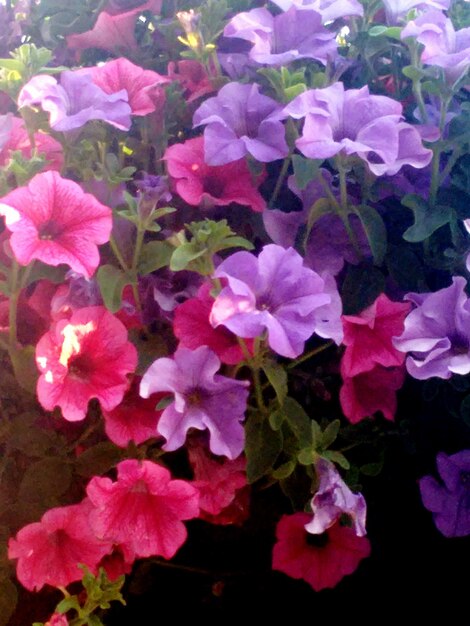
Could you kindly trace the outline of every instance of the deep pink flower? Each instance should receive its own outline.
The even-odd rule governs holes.
[[[151,438],[155,438],[159,436],[156,429],[162,411],[155,408],[166,394],[161,393],[153,394],[144,400],[139,394],[140,378],[134,377],[131,386],[118,406],[110,411],[102,410],[105,421],[105,432],[112,442],[121,447],[126,447],[131,440],[138,445]]]
[[[35,175],[27,186],[15,189],[1,199],[0,206],[0,215],[4,215],[6,225],[12,234],[10,243],[16,258],[21,265],[28,265],[32,260],[37,259],[49,265],[55,266],[65,264],[75,271],[88,277],[92,275],[99,264],[99,254],[97,245],[108,242],[112,226],[112,213],[110,209],[99,202],[90,194],[85,193],[77,183],[63,178],[54,170]]]
[[[52,410],[55,406],[59,406],[65,419],[72,421],[78,421],[85,418],[89,400],[96,397],[104,410],[112,410],[120,403],[128,386],[127,375],[133,372],[137,364],[137,351],[127,338],[127,331],[123,324],[104,307],[97,306],[83,308],[73,313],[70,319],[59,320],[39,341],[36,348],[36,361],[41,374],[36,388],[39,401],[45,410]]]
[[[90,517],[92,526],[99,537],[105,537],[125,546],[134,552],[137,557],[162,556],[167,559],[171,559],[184,542],[187,535],[186,529],[182,521],[196,517],[199,512],[197,489],[185,481],[172,479],[169,470],[150,461],[125,460],[117,465],[118,474],[116,483],[108,478],[94,477],[87,486],[87,493],[95,508]]]
[[[228,364],[237,364],[245,359],[236,335],[223,326],[213,328],[209,320],[214,300],[210,293],[211,286],[206,283],[200,287],[196,297],[190,298],[176,307],[174,312],[173,331],[182,346],[194,350],[200,346],[205,345],[215,352],[222,362]],[[253,340],[247,340],[251,347]]]
[[[386,419],[393,420],[397,409],[397,403],[396,392],[403,384],[405,376],[404,366],[398,367],[386,368],[380,365],[376,365],[370,370],[351,377],[345,377],[340,392],[340,400],[343,413],[351,423],[356,423],[367,417],[371,417],[378,411],[382,412]]]
[[[243,457],[232,460],[218,458],[211,455],[201,444],[189,447],[189,458],[194,474],[193,484],[199,491],[200,518],[210,522],[226,524],[232,522],[232,518],[220,514],[225,512],[235,500],[239,491],[247,487],[247,482],[245,470],[247,460]]]
[[[181,85],[185,99],[189,103],[216,90],[203,64],[198,61],[191,59],[186,59],[175,62],[171,61],[168,65],[168,75],[173,80],[177,80]]]
[[[219,166],[208,166],[204,160],[204,141],[203,137],[188,140],[181,144],[174,144],[167,149],[163,158],[167,161],[168,172],[175,184],[177,193],[190,205],[199,206],[203,209],[209,209],[215,206],[225,206],[235,203],[247,206],[258,212],[263,211],[266,207],[266,202],[254,185],[253,179],[245,160],[241,159]]]
[[[353,573],[361,560],[370,555],[370,543],[366,537],[358,537],[352,528],[342,525],[338,522],[321,535],[312,535],[305,530],[305,526],[311,519],[311,515],[304,513],[296,513],[292,515],[284,515],[279,522],[276,531],[277,542],[273,549],[273,569],[284,573],[295,579],[303,579],[316,591],[336,586],[344,576]]]
[[[72,49],[83,50],[90,48],[100,48],[112,52],[124,49],[132,49],[136,48],[137,44],[134,33],[137,16],[144,11],[150,11],[157,14],[160,11],[162,0],[148,0],[147,2],[133,9],[119,13],[111,13],[107,11],[102,11],[99,15],[93,29],[82,33],[69,35],[66,37],[67,47]]]
[[[157,107],[161,105],[160,90],[160,85],[168,84],[172,80],[153,71],[145,69],[122,57],[108,62],[104,65],[85,68],[80,72],[91,74],[93,82],[107,94],[113,94],[123,89],[127,91],[132,115],[144,116],[155,111]]]
[[[134,553],[126,545],[113,545],[113,551],[102,559],[98,565],[98,568],[103,567],[108,578],[113,581],[119,578],[120,576],[125,575],[131,572],[133,564],[136,558]]]
[[[377,365],[381,365],[385,367],[393,367],[402,365],[406,356],[392,345],[392,337],[399,335],[403,332],[405,318],[411,307],[409,303],[392,302],[385,294],[380,294],[374,303],[357,315],[343,315],[344,338],[343,342],[347,347],[344,353],[341,366],[343,377],[350,377],[371,370]]]
[[[67,618],[64,614],[54,613],[50,618],[45,624],[45,626],[69,626],[69,623]]]
[[[54,586],[65,586],[82,578],[84,572],[78,568],[78,564],[85,564],[91,571],[96,572],[98,562],[112,549],[109,542],[97,539],[89,524],[90,503],[85,500],[77,505],[53,508],[45,513],[40,522],[30,524],[22,528],[15,538],[10,538],[8,555],[10,559],[18,559],[17,568],[17,579],[30,591],[39,590],[46,584]]]
[[[0,152],[0,166],[5,166],[10,157],[11,151],[20,151],[22,155],[25,159],[30,159],[32,155],[32,148],[29,136],[24,124],[23,119],[16,117],[12,117],[12,124],[10,136]],[[46,160],[45,170],[61,170],[63,163],[63,156],[61,144],[47,133],[37,131],[34,134],[35,148],[39,154],[44,156]]]

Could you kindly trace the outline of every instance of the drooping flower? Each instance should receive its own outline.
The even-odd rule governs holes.
[[[77,71],[63,71],[60,77],[60,84],[53,76],[41,74],[34,76],[21,90],[18,99],[18,108],[26,106],[33,107],[39,106],[49,113],[49,122],[52,129],[65,132],[80,128],[87,122],[91,120],[102,120],[122,130],[129,130],[131,123],[131,109],[129,105],[127,92],[124,88],[115,93],[109,94],[93,83],[91,76]]]
[[[410,308],[408,303],[393,302],[384,294],[380,294],[373,304],[365,309],[358,315],[343,315],[344,341],[346,348],[341,365],[343,377],[351,377],[372,370],[377,364],[386,367],[394,367],[402,365],[404,361],[404,356],[395,346],[392,338],[401,332],[404,327],[404,320]]]
[[[299,8],[294,4],[286,11],[274,17],[265,7],[253,9],[247,12],[237,13],[224,28],[224,36],[245,39],[253,44],[249,54],[251,59],[260,64],[279,66],[301,59],[315,59],[326,65],[328,59],[337,54],[336,34],[323,27],[321,14],[313,9]]]
[[[156,360],[143,376],[140,389],[141,395],[146,398],[152,393],[159,392],[174,393],[175,401],[164,409],[156,429],[167,441],[163,448],[169,451],[175,450],[184,444],[188,429],[209,430],[211,452],[234,459],[242,452],[244,443],[244,429],[240,422],[244,419],[246,407],[248,382],[232,379],[216,374],[221,364],[217,356],[206,346],[202,346],[193,351],[183,347],[178,348],[172,358],[161,358]]]
[[[318,535],[323,533],[337,523],[343,515],[349,516],[356,536],[363,537],[366,533],[366,502],[361,493],[354,494],[344,482],[333,464],[325,459],[320,458],[315,465],[315,469],[319,482],[318,489],[313,498],[311,504],[312,511],[314,516],[312,521],[305,525],[307,532]]]
[[[17,117],[11,117],[11,130],[5,143],[0,140],[2,147],[0,151],[0,166],[5,166],[10,157],[11,152],[16,151],[20,151],[24,159],[30,159],[33,152],[30,139],[23,120]],[[34,137],[35,149],[39,155],[43,155],[46,160],[44,170],[61,170],[63,163],[63,156],[62,145],[50,135],[44,132],[34,132]]]
[[[453,278],[452,285],[433,293],[409,293],[404,297],[417,307],[409,313],[405,321],[403,334],[394,338],[393,343],[398,350],[408,354],[406,361],[407,370],[413,377],[421,380],[430,378],[434,376],[445,379],[450,378],[453,373],[464,375],[470,373],[470,302],[465,292],[466,280],[459,276]]]
[[[98,283],[95,279],[88,279],[81,275],[69,270],[65,277],[66,280],[58,286],[50,302],[50,317],[55,321],[65,318],[70,318],[73,312],[85,307],[102,305],[103,303]]]
[[[452,83],[459,79],[467,70],[470,66],[470,27],[465,28],[455,31],[452,20],[436,9],[430,9],[413,21],[411,21],[406,25],[401,34],[402,39],[412,37],[425,46],[421,56],[421,61],[425,64],[443,68],[447,80]]]
[[[288,11],[293,6],[299,9],[310,10],[314,10],[321,14],[323,23],[330,22],[342,17],[353,16],[363,16],[364,12],[362,4],[356,0],[271,0],[284,11]]]
[[[109,239],[112,226],[112,213],[110,209],[99,202],[90,194],[85,193],[77,183],[63,178],[54,170],[35,175],[26,187],[17,188],[0,199],[0,215],[4,215],[7,228],[12,234],[10,241],[11,247],[19,263],[26,266],[35,259],[54,266],[65,264],[78,273],[90,278],[99,264],[99,254],[97,245],[106,243]]]
[[[145,11],[156,13],[160,11],[162,0],[150,0],[142,3],[132,2],[131,6],[121,5],[118,9],[116,0],[110,2],[105,11],[101,11],[92,29],[82,33],[67,35],[66,40],[69,49],[84,50],[91,48],[99,48],[114,53],[124,50],[134,50],[137,46],[134,32],[138,15]]]
[[[203,209],[209,209],[215,206],[227,206],[233,203],[248,206],[254,210],[260,212],[265,208],[266,202],[254,185],[254,181],[244,158],[219,166],[209,166],[204,161],[204,141],[202,137],[186,140],[183,144],[174,144],[167,149],[163,158],[167,161],[168,172],[174,183],[178,194],[190,205],[199,206]]]
[[[372,369],[355,375],[351,377],[345,376],[340,392],[340,402],[344,414],[351,423],[355,424],[368,417],[372,417],[377,412],[381,412],[387,420],[393,420],[397,409],[396,391],[403,385],[405,374],[404,367],[396,367],[386,368],[380,365],[375,365]]]
[[[99,562],[98,567],[104,569],[109,580],[114,581],[124,575],[128,574],[132,571],[132,567],[135,561],[136,556],[131,549],[127,545],[119,544],[114,544],[112,548],[112,552],[108,554]]]
[[[164,398],[166,394],[153,394],[144,400],[139,394],[139,388],[140,380],[135,376],[120,405],[109,411],[103,410],[103,415],[105,422],[105,431],[110,440],[118,446],[126,448],[131,440],[138,445],[149,439],[157,437],[157,425],[162,411],[156,409],[159,402]]]
[[[184,480],[172,480],[170,472],[162,466],[150,461],[124,460],[117,465],[117,479],[114,483],[109,477],[93,477],[87,487],[87,494],[95,508],[90,515],[90,522],[97,535],[127,547],[138,557],[161,556],[167,559],[171,559],[186,539],[187,533],[183,521],[197,516],[199,512],[197,489]]]
[[[451,0],[382,0],[382,4],[384,5],[387,22],[390,25],[394,25],[399,23],[401,19],[405,18],[412,8],[417,8],[423,10],[428,9],[431,7],[438,9],[446,10],[450,8]]]
[[[55,323],[49,332],[42,337],[36,346],[36,361],[41,374],[38,381],[37,392],[39,401],[46,410],[53,410],[55,406],[60,406],[64,418],[70,421],[78,421],[85,418],[89,401],[93,398],[97,398],[104,410],[112,410],[120,403],[128,386],[127,375],[133,372],[137,364],[137,353],[135,347],[127,340],[127,331],[123,324],[104,307],[97,306],[83,308],[73,313],[70,319],[64,319]]]
[[[122,57],[101,65],[84,68],[79,73],[91,75],[93,82],[108,95],[119,93],[123,90],[127,91],[129,103],[132,115],[144,116],[155,111],[158,105],[162,105],[159,95],[162,86],[172,81],[167,77],[161,75],[154,71],[145,69]]]
[[[8,554],[10,559],[18,559],[17,568],[17,577],[23,586],[32,591],[38,591],[45,585],[65,587],[74,581],[81,580],[83,573],[77,564],[85,564],[91,571],[96,572],[98,562],[112,549],[109,541],[97,539],[90,526],[89,520],[90,506],[86,499],[81,504],[54,508],[46,512],[39,522],[29,524],[21,529],[15,538],[10,538]]]
[[[293,515],[284,515],[280,520],[277,526],[276,533],[277,542],[273,549],[273,569],[282,572],[295,579],[305,580],[315,591],[335,587],[343,577],[354,572],[362,559],[370,555],[370,543],[366,537],[358,537],[352,529],[342,525],[338,522],[321,535],[313,535],[304,529],[312,517],[305,513],[297,513]]]
[[[436,458],[438,471],[443,483],[439,482],[432,476],[426,476],[420,479],[419,483],[422,500],[425,507],[432,512],[435,525],[442,534],[447,537],[461,537],[470,535],[470,450],[463,450],[452,455],[447,455],[441,451]]]
[[[312,270],[304,267],[302,258],[293,248],[285,249],[274,244],[266,245],[257,258],[252,254],[244,251],[233,254],[220,264],[215,273],[217,278],[226,280],[226,284],[214,302],[210,320],[213,326],[223,325],[239,337],[252,338],[260,336],[267,330],[269,346],[277,353],[287,357],[294,358],[303,352],[305,341],[315,332],[318,321],[316,316],[318,308],[331,302],[331,298],[325,291],[325,284],[322,278]]]
[[[194,127],[205,125],[204,140],[205,162],[212,166],[222,165],[241,159],[248,153],[260,162],[268,162],[283,158],[288,155],[288,147],[285,140],[285,131],[282,123],[277,117],[281,109],[276,101],[259,93],[258,84],[241,84],[233,82],[222,87],[216,96],[208,99],[196,110],[193,119]]]
[[[174,314],[173,331],[181,346],[194,350],[203,345],[208,346],[220,359],[224,364],[237,364],[244,360],[244,355],[236,336],[223,326],[213,327],[210,323],[210,315],[214,301],[210,293],[210,284],[204,284],[199,290],[196,297],[190,298],[176,307]]]
[[[340,154],[347,155],[356,154],[367,163],[370,170],[377,175],[394,174],[404,165],[410,165],[416,168],[423,168],[431,162],[432,151],[423,147],[420,136],[416,128],[402,121],[402,104],[385,96],[371,95],[367,86],[360,89],[344,90],[344,83],[338,82],[326,88],[310,90],[299,95],[285,107],[284,114],[295,119],[305,118],[302,136],[296,140],[296,146],[307,158],[324,159]]]

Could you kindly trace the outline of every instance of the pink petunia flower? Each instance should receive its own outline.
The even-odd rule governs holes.
[[[84,500],[81,504],[54,508],[45,513],[40,522],[30,524],[22,528],[15,538],[10,538],[8,554],[10,559],[18,559],[17,568],[17,579],[30,591],[39,590],[46,584],[58,587],[67,585],[82,578],[83,572],[77,564],[85,564],[92,572],[97,572],[97,564],[111,549],[111,543],[97,539],[89,524],[90,504],[88,500]]]
[[[181,346],[194,350],[199,347],[205,345],[215,352],[222,362],[228,364],[237,364],[245,359],[236,336],[222,325],[213,329],[209,319],[214,300],[210,293],[211,286],[206,283],[200,287],[196,296],[187,300],[176,307],[174,312],[173,331]],[[253,341],[248,338],[247,343],[251,347]]]
[[[397,403],[396,392],[403,384],[405,377],[405,370],[403,366],[398,367],[386,368],[380,365],[376,365],[370,370],[351,377],[345,377],[340,392],[340,402],[344,414],[351,423],[355,424],[367,417],[371,417],[377,412],[382,412],[386,419],[393,420],[397,409]]]
[[[405,318],[411,307],[409,303],[392,302],[385,294],[380,294],[374,303],[357,315],[343,315],[344,338],[343,342],[347,346],[341,364],[343,377],[350,377],[371,370],[377,365],[381,365],[385,367],[394,367],[402,365],[406,356],[392,345],[392,337],[399,335],[403,332]]]
[[[172,480],[170,473],[166,468],[150,461],[125,460],[117,465],[117,482],[108,478],[94,477],[87,486],[87,493],[95,508],[90,517],[91,524],[97,535],[127,547],[138,557],[160,556],[170,560],[186,539],[187,532],[182,520],[190,519],[198,516],[199,510],[198,502],[199,496],[197,489],[186,481],[180,480]]]
[[[45,626],[69,626],[69,622],[66,616],[62,614],[56,613],[55,612],[45,624]]]
[[[277,542],[273,549],[273,569],[284,573],[295,579],[305,580],[315,591],[335,587],[343,577],[354,572],[362,559],[370,555],[370,543],[366,537],[358,537],[353,529],[342,525],[338,522],[321,535],[311,535],[305,529],[305,525],[311,520],[311,516],[305,513],[296,513],[292,515],[284,515],[279,522],[276,531]]]
[[[12,124],[10,136],[0,152],[0,166],[5,166],[10,157],[11,151],[20,151],[22,155],[26,160],[32,157],[32,148],[29,135],[25,127],[23,119],[16,117],[12,117]],[[46,163],[44,170],[61,170],[63,163],[62,145],[55,139],[48,134],[43,132],[36,132],[34,135],[35,147],[38,153],[46,158]]]
[[[163,158],[167,161],[168,172],[174,183],[178,194],[190,205],[199,206],[203,209],[210,209],[216,206],[225,206],[235,203],[249,207],[254,211],[260,212],[266,208],[266,202],[255,186],[245,159],[236,160],[221,166],[208,166],[204,160],[204,141],[203,137],[188,140],[181,144],[174,144],[167,149]]]
[[[83,308],[73,313],[70,319],[59,320],[39,341],[36,348],[36,361],[41,374],[38,381],[37,392],[39,401],[45,410],[51,410],[56,406],[60,406],[64,418],[69,421],[78,421],[85,418],[89,400],[96,397],[104,410],[110,411],[120,403],[128,386],[127,375],[133,372],[137,364],[137,350],[127,339],[127,331],[123,324],[104,307],[97,306]]]
[[[157,106],[161,106],[162,102],[160,95],[161,85],[170,83],[171,79],[153,71],[145,69],[122,57],[108,62],[103,65],[85,68],[79,72],[91,74],[93,83],[99,87],[107,94],[117,93],[124,88],[127,92],[132,115],[144,116],[155,111]]]
[[[63,178],[54,170],[35,175],[27,186],[15,189],[1,199],[0,206],[0,215],[4,215],[6,226],[12,234],[10,241],[11,247],[19,263],[24,266],[36,259],[53,266],[65,264],[75,271],[88,277],[92,275],[99,264],[99,254],[97,245],[106,243],[109,239],[112,226],[112,212],[92,195],[85,193],[77,183]]]
[[[106,50],[112,53],[123,49],[135,49],[137,45],[134,33],[137,17],[140,14],[145,11],[150,11],[157,14],[160,11],[162,0],[149,0],[139,6],[129,10],[118,13],[106,11],[102,11],[99,15],[94,27],[90,30],[82,33],[69,35],[66,37],[67,47],[72,49],[81,50],[85,50],[89,48],[98,48]]]
[[[108,578],[112,581],[117,580],[120,576],[125,575],[131,572],[133,564],[136,558],[132,550],[130,550],[128,546],[119,544],[113,546],[113,551],[102,558],[98,565],[98,569],[102,567],[105,571]]]

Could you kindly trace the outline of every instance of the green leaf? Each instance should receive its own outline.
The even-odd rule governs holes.
[[[400,40],[402,28],[398,27],[389,27],[382,25],[376,25],[369,29],[368,35],[372,37],[384,36],[395,39]]]
[[[190,262],[204,255],[207,251],[207,249],[200,249],[193,241],[180,246],[173,251],[170,262],[170,269],[173,271],[181,271],[187,268]]]
[[[426,76],[426,73],[421,69],[411,65],[402,68],[402,71],[403,75],[413,81],[417,81]]]
[[[312,445],[311,447],[315,450],[321,448],[322,438],[322,430],[320,426],[316,420],[311,420],[311,437]]]
[[[21,502],[31,503],[32,501],[38,503],[45,508],[56,505],[61,496],[69,489],[72,478],[72,473],[70,464],[65,461],[63,457],[46,457],[30,465],[26,471],[19,487],[18,500]]]
[[[122,294],[126,285],[131,284],[131,281],[128,275],[120,269],[110,265],[103,265],[98,270],[96,277],[104,303],[107,309],[114,313],[120,309],[122,304]]]
[[[18,599],[18,592],[16,587],[12,581],[8,579],[0,580],[0,626],[8,626],[9,621],[15,610]]]
[[[344,314],[348,315],[357,314],[373,303],[380,293],[384,292],[385,282],[385,278],[382,272],[377,268],[368,264],[364,264],[356,266],[350,265],[347,270],[343,283],[341,292]]]
[[[379,475],[383,468],[383,459],[382,461],[374,463],[370,463],[362,465],[359,469],[362,474],[368,476],[373,476],[371,477],[377,476]]]
[[[306,91],[306,85],[302,83],[297,84],[293,85],[284,89],[284,98],[285,102],[289,102],[302,93]]]
[[[308,466],[313,465],[316,454],[312,447],[308,447],[301,450],[300,451],[297,456],[298,462],[303,465]]]
[[[318,220],[325,215],[332,212],[332,209],[330,201],[328,198],[320,198],[314,203],[310,209],[308,216],[306,227],[304,240],[306,246],[311,230],[316,222]]]
[[[324,450],[329,448],[336,439],[338,435],[340,428],[341,423],[339,419],[337,419],[332,422],[328,424],[328,425],[325,429],[322,434],[321,441],[322,447]]]
[[[341,452],[331,450],[327,450],[321,455],[325,458],[338,465],[344,469],[349,471],[350,465],[349,461],[346,458]]]
[[[11,354],[11,358],[15,377],[21,388],[32,394],[36,394],[36,389],[38,377],[38,372],[35,360],[35,347],[28,345],[16,350]]]
[[[404,232],[403,237],[407,242],[419,242],[423,241],[429,237],[440,227],[448,223],[452,216],[452,211],[447,207],[438,206],[432,207],[421,197],[416,194],[408,194],[402,200],[402,204],[413,211],[415,223]]]
[[[275,361],[270,360],[264,362],[262,366],[263,371],[264,371],[269,382],[275,391],[279,404],[282,406],[287,395],[288,391],[287,373],[284,367]]]
[[[218,252],[219,251],[236,247],[240,247],[249,250],[253,250],[254,246],[251,242],[244,238],[240,236],[230,236],[232,237],[227,237],[224,241],[219,244],[214,252]]]
[[[292,157],[292,162],[295,180],[296,183],[300,190],[304,190],[312,180],[314,180],[318,173],[322,160],[318,160],[308,159],[300,155],[294,154]]]
[[[100,442],[79,455],[75,463],[75,471],[80,475],[86,477],[103,474],[112,468],[122,459],[123,451],[110,442]]]
[[[296,466],[296,462],[291,460],[283,464],[274,470],[272,473],[273,478],[280,480],[284,479],[291,475],[294,470]]]
[[[376,264],[381,265],[387,250],[387,231],[382,218],[377,210],[367,205],[360,205],[355,211],[362,223]]]
[[[138,273],[143,276],[169,265],[174,248],[172,245],[165,241],[151,241],[142,247],[138,268]]]
[[[311,443],[311,437],[312,433],[311,428],[311,420],[301,405],[294,399],[290,397],[286,397],[282,409],[288,424],[291,430],[299,443],[299,447],[305,447]]]
[[[247,460],[247,479],[249,483],[253,483],[265,475],[270,473],[283,447],[283,440],[281,431],[273,431],[268,422],[262,416],[254,415],[247,420],[245,427],[245,452]]]
[[[80,604],[76,596],[65,597],[56,607],[56,612],[61,613],[59,614],[64,614],[73,609],[78,612],[80,608]]]

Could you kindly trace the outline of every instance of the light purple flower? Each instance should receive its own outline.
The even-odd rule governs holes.
[[[224,29],[224,37],[233,37],[247,40],[253,44],[249,54],[250,58],[257,63],[276,66],[284,65],[299,59],[309,58],[317,60],[325,65],[329,57],[333,58],[337,53],[336,35],[325,28],[322,24],[322,16],[315,10],[299,9],[296,5],[292,5],[287,11],[275,17],[264,7],[236,14]]]
[[[342,83],[338,82],[326,88],[310,90],[301,94],[285,107],[284,114],[296,119],[305,118],[302,136],[296,142],[296,146],[307,157],[317,159],[326,159],[341,153],[345,155],[356,154],[368,164],[370,170],[376,175],[395,174],[403,165],[408,164],[416,168],[423,168],[432,160],[432,151],[424,148],[419,133],[416,128],[402,121],[402,104],[386,96],[370,95],[367,85],[360,89],[345,90]]]
[[[285,130],[282,123],[278,118],[281,109],[276,101],[259,93],[259,86],[232,82],[221,88],[217,96],[209,98],[196,110],[193,120],[194,126],[206,125],[204,136],[205,162],[212,166],[225,164],[243,158],[248,152],[260,162],[268,162],[283,158],[288,155],[288,147],[285,140]]]
[[[387,24],[392,25],[398,24],[401,19],[406,17],[411,9],[416,8],[424,10],[430,7],[446,10],[450,7],[451,0],[382,0],[385,10]]]
[[[164,409],[158,423],[157,430],[167,440],[163,448],[168,451],[173,451],[184,445],[188,429],[209,430],[210,448],[213,453],[234,459],[242,453],[244,444],[244,429],[240,422],[244,419],[248,394],[248,381],[236,380],[215,374],[220,368],[221,363],[217,356],[206,346],[202,346],[193,351],[182,347],[177,350],[172,358],[160,358],[153,363],[142,378],[140,389],[140,395],[145,398],[156,392],[168,392],[174,394],[174,402]]]
[[[321,14],[323,23],[331,22],[338,18],[350,16],[363,16],[364,12],[363,7],[358,0],[273,0],[271,1],[284,11],[288,11],[293,5],[299,9],[310,10],[315,10]]]
[[[345,483],[332,463],[324,459],[319,459],[315,465],[315,469],[319,480],[319,487],[312,500],[311,505],[314,516],[312,521],[304,526],[310,534],[321,534],[336,523],[344,513],[351,518],[356,536],[366,536],[366,513],[367,509],[365,500],[361,493],[354,494]]]
[[[470,66],[470,27],[455,31],[451,20],[440,11],[431,9],[406,25],[401,34],[401,38],[414,37],[419,42],[425,46],[421,56],[421,61],[425,64],[443,68],[447,82],[453,83],[463,76]]]
[[[462,537],[470,534],[470,450],[464,450],[449,456],[441,452],[437,456],[436,460],[439,474],[444,484],[439,483],[433,476],[424,476],[419,482],[421,495],[424,506],[433,513],[434,522],[439,531],[446,537]]]
[[[434,376],[445,379],[450,378],[453,373],[464,375],[470,373],[470,302],[465,292],[466,280],[461,276],[453,278],[452,285],[433,293],[409,293],[404,297],[417,307],[405,319],[404,331],[402,335],[393,339],[393,344],[398,350],[409,353],[406,363],[407,370],[413,377],[421,380],[430,378]]]
[[[317,309],[331,302],[331,298],[325,291],[325,283],[317,273],[303,266],[303,258],[293,249],[270,244],[265,246],[257,258],[252,254],[244,251],[236,253],[227,258],[217,269],[214,276],[226,280],[226,285],[215,300],[211,312],[210,321],[213,326],[223,325],[239,337],[252,338],[260,336],[267,330],[269,347],[282,356],[294,358],[302,353],[305,342],[316,330],[318,324]]]
[[[92,76],[71,71],[66,71],[61,74],[60,85],[54,77],[47,75],[36,75],[21,89],[18,100],[18,106],[39,106],[49,113],[49,124],[54,130],[67,132],[81,127],[90,120],[102,120],[122,130],[129,130],[131,123],[131,109],[128,103],[128,92],[124,89],[112,94],[107,94],[100,88],[92,82]]]
[[[11,113],[8,113],[4,115],[0,115],[0,152],[8,141],[11,135],[12,130],[13,126],[13,117]]]

